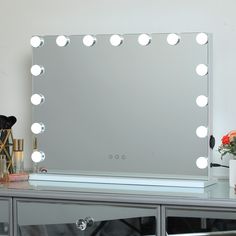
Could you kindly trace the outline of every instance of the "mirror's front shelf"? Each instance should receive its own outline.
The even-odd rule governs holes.
[[[77,183],[81,183],[108,184],[138,186],[152,186],[175,187],[180,187],[199,188],[203,188],[211,185],[216,183],[216,179],[212,178],[209,178],[201,176],[188,176],[180,175],[182,176],[172,175],[160,175],[132,176],[122,175],[118,176],[112,175],[114,176],[108,175],[96,175],[80,174],[76,175],[70,174],[61,174],[39,173],[34,173],[29,175],[29,179],[33,184],[35,180],[36,181],[40,181],[59,182]]]

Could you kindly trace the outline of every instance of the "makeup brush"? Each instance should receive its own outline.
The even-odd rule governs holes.
[[[6,116],[2,115],[0,115],[0,129],[5,129],[6,124],[8,120],[8,118]]]
[[[15,116],[9,116],[8,118],[7,116],[7,121],[5,125],[6,130],[7,129],[11,129],[13,125],[17,122],[17,120]]]

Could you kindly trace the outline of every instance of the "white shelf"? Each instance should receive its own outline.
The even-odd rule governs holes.
[[[103,176],[90,176],[82,175],[50,174],[30,174],[29,179],[31,181],[44,181],[65,182],[88,183],[111,184],[128,185],[132,185],[155,186],[162,186],[179,187],[202,188],[206,187],[215,183],[215,180],[200,179],[186,179],[164,178],[157,178],[145,177],[141,178],[137,177],[125,177]]]

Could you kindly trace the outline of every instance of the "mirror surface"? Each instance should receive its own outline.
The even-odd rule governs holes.
[[[208,169],[199,169],[196,165],[197,157],[209,157],[208,143],[210,130],[205,137],[199,138],[196,133],[199,126],[209,127],[209,105],[200,107],[195,100],[201,95],[209,100],[209,73],[202,75],[197,74],[196,69],[199,64],[207,65],[209,70],[209,43],[201,45],[196,42],[197,33],[181,33],[176,44],[172,45],[167,43],[168,34],[150,34],[149,41],[146,46],[139,44],[139,34],[123,35],[117,46],[112,45],[110,41],[111,35],[97,35],[90,38],[90,46],[84,45],[84,35],[63,37],[67,40],[64,46],[57,46],[57,36],[43,36],[43,45],[33,49],[33,65],[39,65],[41,69],[39,76],[33,76],[33,94],[40,94],[43,103],[39,105],[33,105],[33,123],[42,122],[45,126],[45,131],[36,135],[38,139],[38,148],[44,152],[46,156],[44,161],[40,165],[47,167],[50,172],[80,173],[85,172],[94,174],[129,175],[184,175],[207,176]]]

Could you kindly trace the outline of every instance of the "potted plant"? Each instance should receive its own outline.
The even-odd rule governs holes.
[[[221,140],[221,144],[218,149],[221,155],[221,160],[226,154],[230,154],[231,158],[229,161],[229,181],[230,187],[235,187],[236,181],[236,130],[232,130],[234,131],[231,131],[227,134],[223,136]]]

